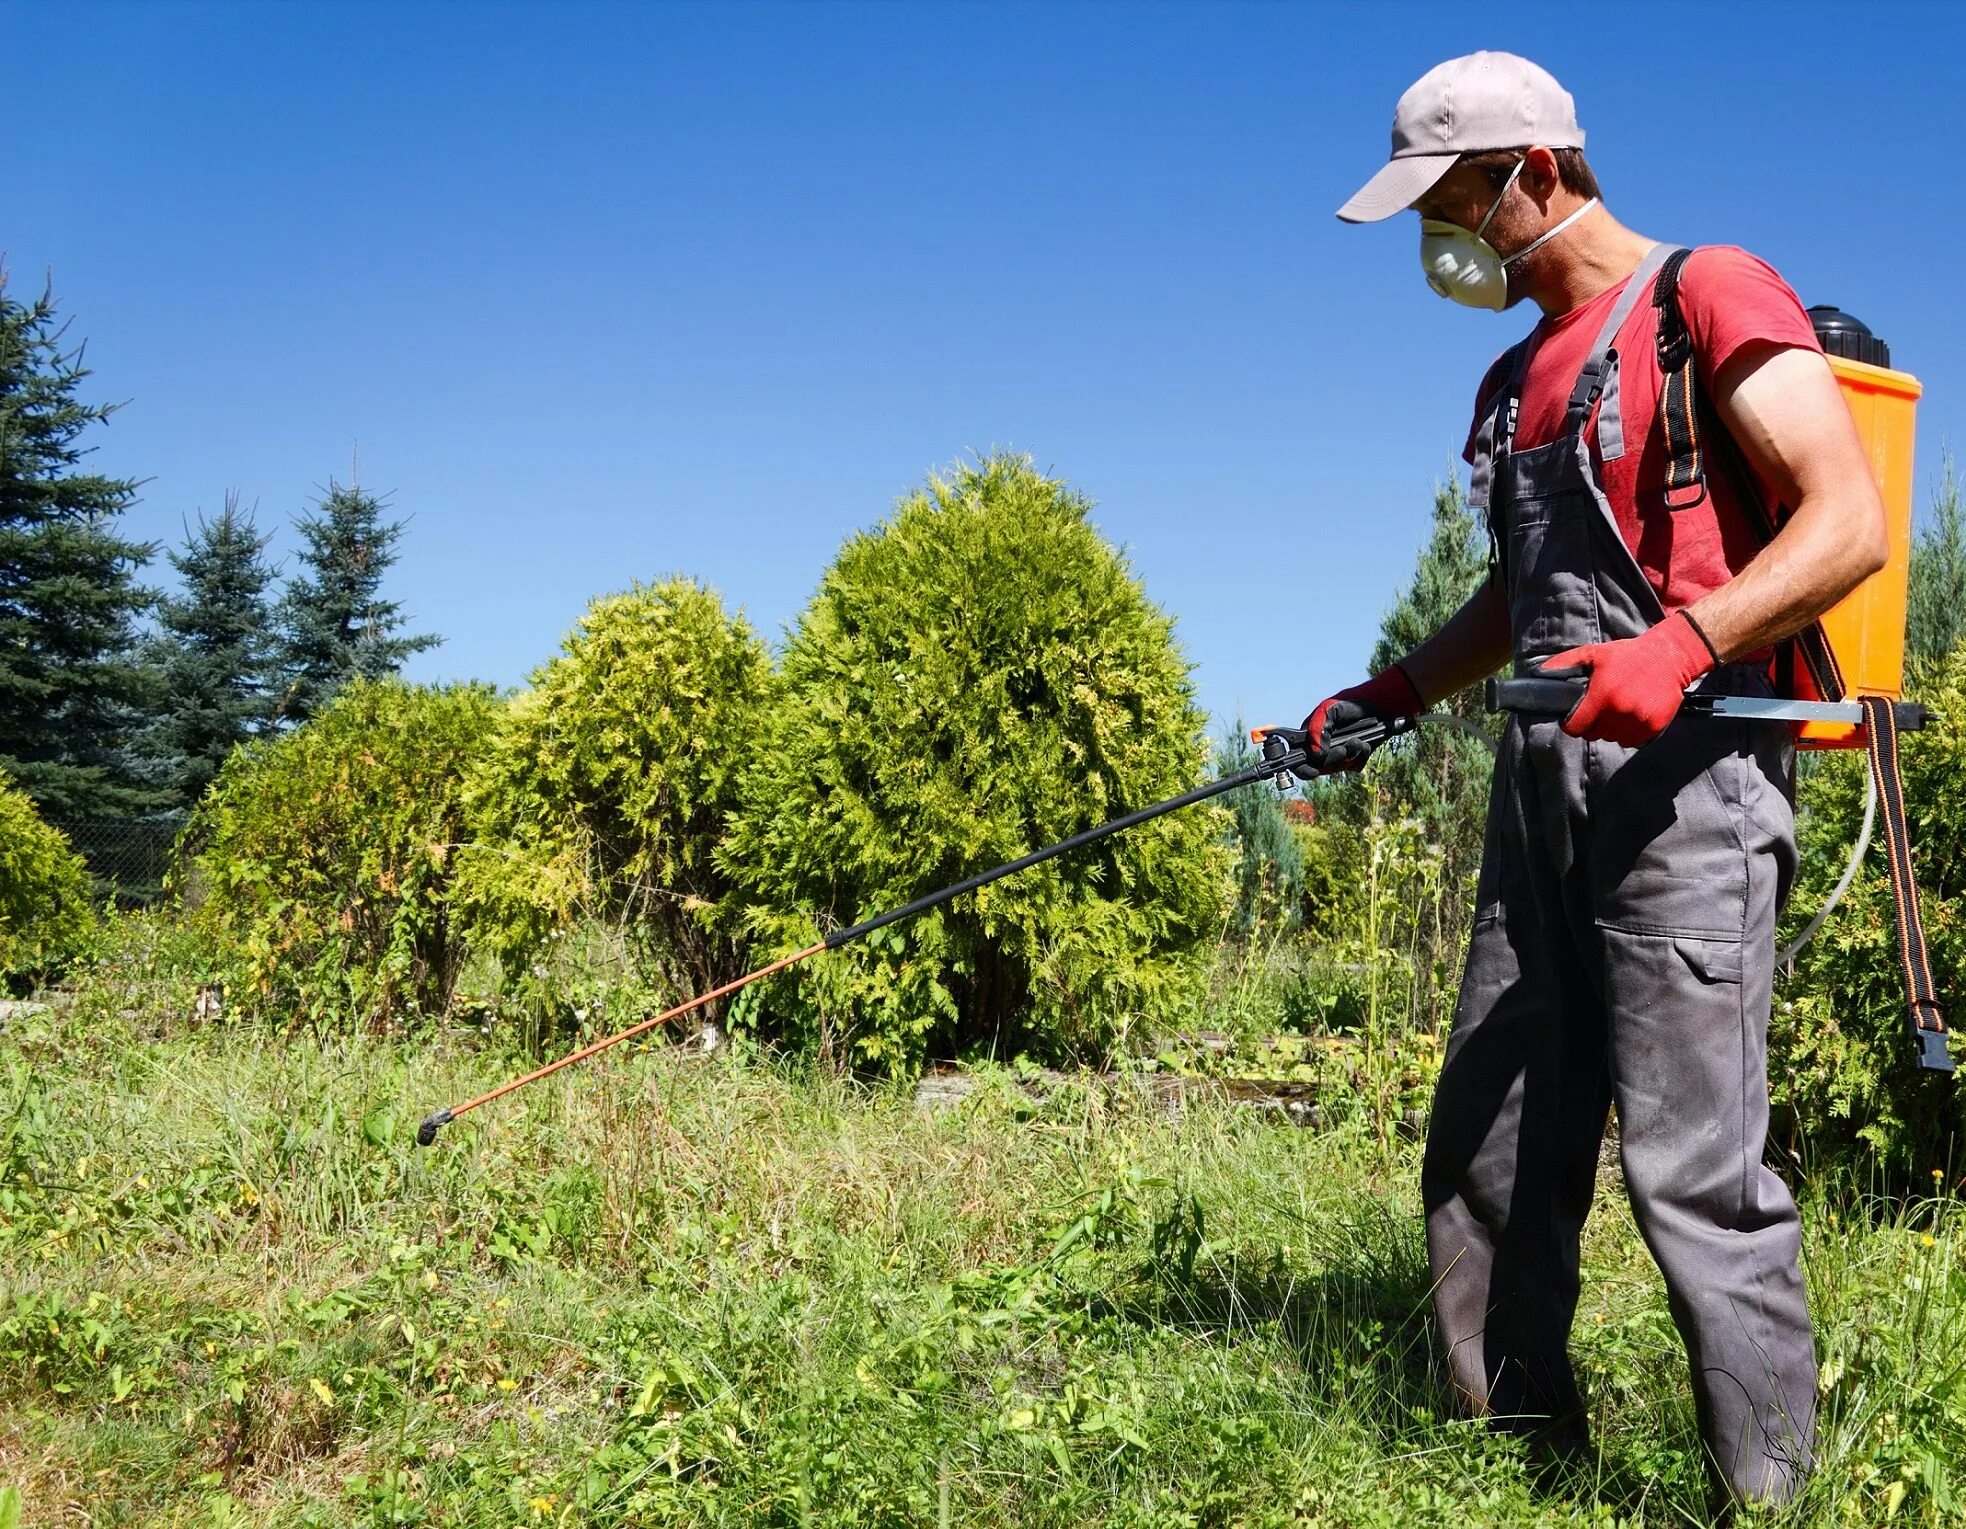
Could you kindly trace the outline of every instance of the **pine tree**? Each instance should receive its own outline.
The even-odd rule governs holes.
[[[276,684],[277,640],[267,596],[273,573],[262,558],[268,540],[257,533],[250,513],[240,509],[236,494],[229,493],[216,519],[200,517],[182,552],[169,556],[184,585],[181,594],[162,603],[154,663],[159,675],[160,712],[146,735],[146,750],[162,765],[175,798],[185,807],[195,805],[233,748],[264,732],[269,722]]]
[[[83,435],[120,406],[82,403],[75,395],[86,376],[81,347],[65,352],[51,287],[29,304],[9,299],[0,268],[0,768],[15,776],[45,815],[55,818],[121,817],[155,808],[158,796],[141,784],[128,745],[152,697],[148,674],[138,658],[136,622],[155,600],[135,579],[155,548],[118,535],[117,518],[135,502],[136,481],[80,471]]]
[[[1446,728],[1427,728],[1385,747],[1363,775],[1320,781],[1311,793],[1325,815],[1358,825],[1370,816],[1367,787],[1379,794],[1383,816],[1419,818],[1430,838],[1446,843],[1455,869],[1478,854],[1491,756],[1478,741]],[[1487,575],[1487,542],[1456,476],[1435,485],[1430,536],[1417,558],[1412,576],[1385,616],[1367,664],[1368,672],[1379,672],[1438,630],[1480,586]],[[1432,707],[1478,723],[1482,717],[1480,693],[1472,689]]]
[[[1966,510],[1953,456],[1948,451],[1942,458],[1940,481],[1935,491],[1928,520],[1917,535],[1910,560],[1906,641],[1907,656],[1916,663],[1929,664],[1945,658],[1966,635]]]
[[[1418,816],[1429,836],[1444,846],[1452,875],[1477,863],[1492,757],[1478,741],[1452,730],[1433,727],[1393,745],[1373,768],[1394,816]],[[1480,587],[1488,572],[1486,536],[1469,505],[1457,476],[1436,485],[1429,542],[1419,555],[1412,580],[1382,620],[1381,633],[1369,659],[1369,672],[1379,672],[1438,630]],[[1473,722],[1482,719],[1481,693],[1472,688],[1433,707]]]
[[[1404,952],[1412,961],[1411,1013],[1416,1023],[1433,1024],[1450,1000],[1480,859],[1493,757],[1481,742],[1455,729],[1430,725],[1384,747],[1361,774],[1319,780],[1307,790],[1324,821],[1352,836],[1352,846],[1364,857],[1366,841],[1401,842],[1389,825],[1411,819],[1418,827],[1414,847],[1434,868],[1418,883],[1433,890],[1385,915],[1376,936],[1384,950]],[[1435,632],[1480,586],[1487,575],[1487,541],[1456,477],[1435,487],[1431,532],[1408,584],[1384,618],[1368,665],[1375,673]],[[1436,703],[1434,707],[1493,732],[1493,723],[1483,721],[1478,689]]]
[[[283,721],[299,724],[318,712],[350,678],[377,679],[396,674],[410,656],[436,646],[442,639],[434,635],[398,635],[405,620],[400,603],[381,599],[382,577],[397,559],[396,545],[406,522],[384,522],[382,500],[356,486],[331,482],[316,514],[303,514],[296,523],[305,544],[298,556],[305,571],[293,580],[279,609],[284,636],[285,692],[275,713]]]

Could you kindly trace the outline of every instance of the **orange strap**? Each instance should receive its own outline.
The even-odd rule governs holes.
[[[1953,1072],[1918,902],[1900,772],[1896,711],[1890,699],[1877,696],[1859,697],[1866,720],[1868,756],[1882,814],[1892,888],[1898,949],[1912,1023],[1915,1063],[1920,1069]]]

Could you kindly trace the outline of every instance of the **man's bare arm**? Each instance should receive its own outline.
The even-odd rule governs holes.
[[[1431,705],[1485,678],[1509,661],[1511,646],[1508,602],[1492,576],[1438,631],[1399,661],[1424,703]]]
[[[1694,603],[1688,610],[1722,661],[1730,661],[1797,632],[1884,564],[1889,551],[1885,515],[1868,459],[1834,377],[1822,355],[1804,348],[1757,343],[1732,356],[1716,381],[1716,404],[1723,421],[1762,480],[1793,512],[1773,540],[1729,583]]]

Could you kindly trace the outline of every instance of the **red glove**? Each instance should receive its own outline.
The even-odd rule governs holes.
[[[1540,667],[1543,674],[1580,666],[1590,672],[1585,696],[1559,724],[1571,736],[1609,741],[1636,749],[1662,732],[1679,710],[1686,687],[1716,666],[1719,660],[1706,637],[1687,612],[1681,609],[1637,637],[1576,647],[1551,657]]]
[[[1388,719],[1416,715],[1425,704],[1403,669],[1396,663],[1364,683],[1342,690],[1319,704],[1303,723],[1313,750],[1323,750],[1325,730],[1340,731],[1368,718]],[[1362,768],[1369,751],[1359,749],[1328,759],[1327,768],[1352,771]]]

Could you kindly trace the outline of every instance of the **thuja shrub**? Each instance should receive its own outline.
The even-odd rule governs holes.
[[[1930,1188],[1929,1171],[1966,1150],[1966,1118],[1954,1080],[1912,1068],[1905,989],[1896,945],[1891,886],[1881,827],[1849,893],[1798,958],[1793,979],[1778,985],[1770,1036],[1770,1075],[1779,1131],[1812,1148],[1818,1160],[1861,1155],[1903,1182]],[[1940,1000],[1950,1023],[1958,1023],[1966,996],[1957,979],[1966,955],[1966,647],[1930,671],[1919,695],[1933,710],[1927,728],[1901,738],[1902,777],[1922,913]],[[1803,779],[1798,802],[1802,865],[1788,915],[1788,936],[1820,906],[1844,868],[1861,827],[1867,763],[1861,751],[1821,758]],[[1966,1068],[1966,1049],[1954,1042],[1955,1061]]]
[[[465,780],[493,725],[497,693],[482,684],[420,686],[389,680],[352,682],[314,719],[291,733],[234,751],[187,826],[176,885],[193,893],[189,917],[202,935],[231,1012],[321,1025],[352,1021],[374,1026],[447,1011],[466,949],[451,907],[457,846],[465,839]]]
[[[793,629],[780,672],[784,693],[745,775],[723,862],[751,895],[759,956],[785,949],[1197,783],[1208,757],[1203,723],[1170,622],[1088,520],[1088,500],[1021,457],[996,455],[931,478],[878,527],[847,542]],[[1204,807],[1170,816],[984,889],[805,966],[734,1010],[733,1019],[817,1048],[832,1062],[905,1075],[930,1055],[985,1049],[1062,1059],[1102,1053],[1175,987],[1193,979],[1195,947],[1221,933],[1228,876],[1219,809]]]
[[[475,943],[500,957],[509,988],[540,988],[527,974],[551,975],[538,959],[548,939],[585,919],[603,920],[639,953],[652,977],[672,992],[700,991],[737,975],[743,959],[730,879],[713,857],[735,802],[739,763],[756,748],[774,681],[769,652],[745,620],[726,612],[715,591],[678,577],[595,600],[562,647],[503,712],[472,790],[476,842],[464,855],[459,877]]]
[[[96,923],[87,870],[62,834],[42,821],[29,797],[0,773],[0,990],[15,991],[56,973],[85,950]]]

